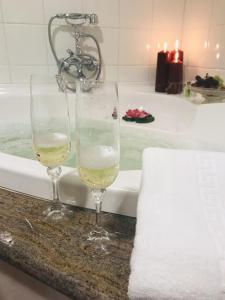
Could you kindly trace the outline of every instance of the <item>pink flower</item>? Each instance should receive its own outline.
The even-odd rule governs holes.
[[[143,110],[135,109],[131,110],[133,109],[129,109],[126,113],[125,115],[126,117],[131,119],[133,118],[137,118],[141,119],[146,117],[150,115],[150,114]]]

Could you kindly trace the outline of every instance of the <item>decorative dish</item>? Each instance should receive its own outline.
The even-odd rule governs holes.
[[[208,75],[208,72],[204,78],[198,75],[195,78],[196,81],[190,85],[190,89],[192,92],[200,94],[205,100],[204,103],[210,103],[221,102],[225,101],[225,87],[223,79],[217,75],[212,77]]]
[[[204,101],[208,103],[213,102],[224,102],[225,100],[225,89],[206,88],[200,87],[190,86],[190,88],[192,92],[201,94],[202,97],[207,101]]]

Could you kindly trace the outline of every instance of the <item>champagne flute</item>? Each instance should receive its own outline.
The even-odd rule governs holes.
[[[55,221],[61,220],[72,215],[72,211],[60,202],[59,195],[58,180],[62,171],[61,166],[69,157],[71,145],[70,136],[69,116],[68,101],[66,95],[66,90],[64,81],[62,76],[56,75],[31,75],[30,87],[31,105],[31,120],[32,134],[33,150],[38,161],[43,165],[47,167],[47,172],[52,182],[53,192],[53,198],[52,205],[46,209],[43,213],[48,220]]]
[[[100,220],[100,216],[103,198],[107,188],[114,182],[118,174],[120,153],[119,144],[119,128],[118,105],[117,87],[115,83],[111,83],[98,81],[82,80],[77,82],[76,95],[76,152],[77,166],[80,178],[90,189],[92,198],[95,204],[96,212],[96,220],[94,226],[84,239],[81,246],[92,256],[103,256],[110,252],[110,241],[112,234],[102,227]]]

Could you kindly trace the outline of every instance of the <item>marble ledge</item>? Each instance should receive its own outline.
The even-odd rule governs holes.
[[[84,233],[90,229],[90,225],[94,219],[94,212],[90,210],[76,207],[74,207],[74,218],[60,223],[48,223],[41,217],[41,213],[49,203],[32,197],[0,189],[0,258],[13,265],[73,299],[104,299],[106,300],[127,299],[127,290],[130,267],[130,256],[132,251],[136,220],[134,218],[111,214],[103,213],[102,217],[102,221],[110,230],[118,232],[117,239],[113,243],[113,252],[108,256],[103,259],[91,257],[89,253],[84,252],[80,242]]]

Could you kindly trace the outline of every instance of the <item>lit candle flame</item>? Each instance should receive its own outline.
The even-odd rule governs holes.
[[[174,62],[176,62],[177,64],[179,57],[179,52],[177,51],[176,50],[174,58]]]
[[[166,52],[168,47],[168,43],[165,41],[163,45],[164,52]]]
[[[175,50],[177,51],[179,48],[179,40],[176,40],[175,43]]]

